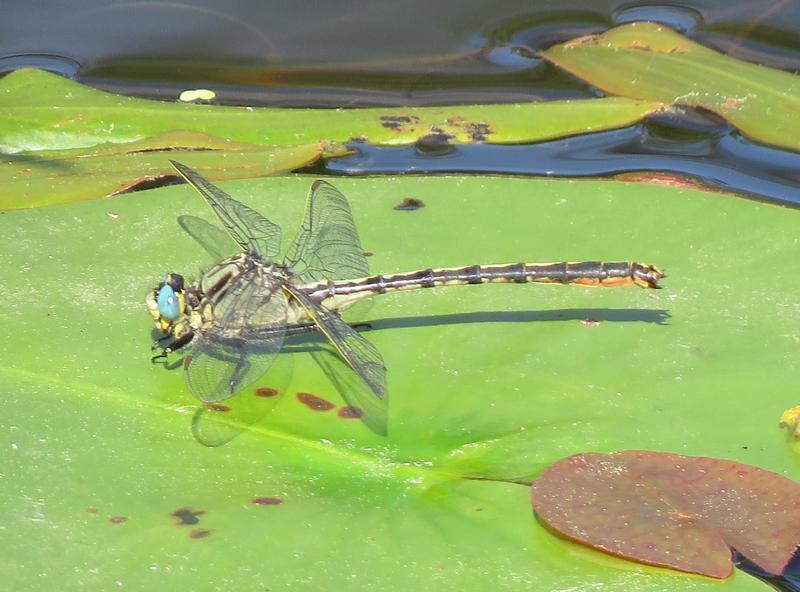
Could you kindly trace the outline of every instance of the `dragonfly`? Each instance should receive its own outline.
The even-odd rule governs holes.
[[[218,260],[197,281],[187,284],[180,274],[169,272],[147,297],[148,308],[162,337],[153,343],[154,362],[190,345],[190,352],[182,359],[188,388],[198,400],[209,403],[230,398],[264,376],[283,347],[285,337],[309,331],[320,331],[338,356],[337,365],[329,364],[326,371],[336,382],[341,393],[374,432],[387,434],[387,402],[386,365],[377,348],[341,318],[341,311],[363,299],[400,290],[492,283],[541,283],[612,287],[631,285],[656,290],[665,274],[658,266],[634,262],[605,262],[599,261],[474,265],[371,275],[347,198],[331,184],[319,179],[311,185],[302,222],[283,259],[279,260],[281,228],[181,163],[170,161],[179,174],[204,197],[239,250],[235,255],[224,256],[230,241],[219,228],[195,216],[180,216],[179,225]]]

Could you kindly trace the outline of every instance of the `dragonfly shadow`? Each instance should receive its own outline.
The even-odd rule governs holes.
[[[377,330],[482,323],[518,323],[547,322],[577,320],[592,324],[606,322],[621,323],[647,323],[665,325],[670,317],[669,311],[661,309],[619,309],[597,308],[576,308],[571,309],[512,311],[492,311],[419,316],[396,318],[377,319],[369,322],[367,330]]]
[[[661,309],[627,309],[582,308],[545,311],[493,311],[381,319],[351,325],[360,332],[368,332],[378,330],[480,323],[522,323],[579,320],[591,325],[606,322],[641,322],[664,325],[670,317],[668,311]],[[326,339],[318,331],[291,337],[284,345],[284,351],[298,352],[309,352],[342,397],[352,407],[354,401],[374,401],[373,405],[363,411],[362,419],[371,430],[382,435],[387,434],[388,418],[388,394],[380,401],[368,396],[354,397],[354,389],[364,389],[363,383],[340,359],[328,345]]]
[[[285,355],[279,357],[269,374],[271,382],[268,387],[259,384],[220,404],[210,404],[199,406],[192,420],[192,431],[198,442],[209,447],[222,446],[268,415],[279,401],[288,384],[291,373],[291,354],[309,352],[346,402],[350,403],[349,389],[361,387],[361,383],[329,346],[326,338],[318,330],[287,337],[282,350]],[[571,309],[512,311],[489,311],[379,319],[351,325],[361,333],[394,329],[484,323],[519,323],[581,321],[592,324],[609,322],[666,324],[670,317],[669,311],[661,309],[632,309],[577,308]],[[387,404],[366,411],[365,420],[369,428],[378,433],[385,433],[388,411]],[[163,365],[168,369],[178,368],[184,362],[180,359]]]

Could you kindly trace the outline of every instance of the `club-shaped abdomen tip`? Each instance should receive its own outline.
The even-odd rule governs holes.
[[[654,265],[638,263],[632,263],[632,274],[635,284],[643,288],[660,289],[663,287],[657,282],[661,279],[667,277],[662,269]]]

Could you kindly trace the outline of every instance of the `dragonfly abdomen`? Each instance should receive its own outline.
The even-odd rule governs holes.
[[[644,288],[660,288],[658,282],[665,274],[655,266],[633,262],[593,262],[523,263],[496,265],[474,265],[456,268],[427,269],[389,275],[381,274],[353,280],[333,281],[303,287],[304,292],[313,298],[321,300],[333,299],[344,302],[352,301],[375,294],[382,294],[389,291],[407,290],[440,286],[491,283],[526,283],[530,282],[612,287],[634,284]]]
[[[666,275],[660,268],[651,265],[634,262],[611,262],[590,261],[586,262],[564,262],[541,264],[524,264],[525,281],[530,282],[576,284],[587,286],[593,286],[614,287],[633,284],[644,288],[657,289],[661,287],[657,282]],[[495,269],[499,266],[489,266]]]

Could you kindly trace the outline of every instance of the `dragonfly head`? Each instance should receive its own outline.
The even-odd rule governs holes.
[[[175,273],[169,273],[154,289],[152,293],[146,299],[148,310],[154,319],[157,328],[164,334],[170,334],[175,324],[185,315],[186,303],[183,277]]]

